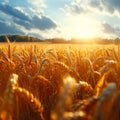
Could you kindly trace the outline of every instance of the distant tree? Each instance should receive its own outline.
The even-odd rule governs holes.
[[[1,36],[0,37],[0,42],[7,42],[7,40],[5,36],[7,36],[7,38],[8,38],[10,42],[15,42],[13,41],[18,42],[43,42],[43,40],[41,40],[38,38],[31,37],[27,35],[26,36],[18,35],[3,35]]]
[[[118,45],[119,43],[120,45],[120,39],[118,38],[117,37],[114,41],[114,43]]]
[[[66,40],[62,38],[54,38],[50,41],[52,41],[52,43],[66,43]]]

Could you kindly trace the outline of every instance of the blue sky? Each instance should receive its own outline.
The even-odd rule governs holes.
[[[9,34],[14,34],[29,35],[34,37],[45,38],[49,38],[60,37],[69,39],[72,38],[91,38],[98,37],[109,38],[113,38],[120,37],[120,0],[32,0],[34,1],[28,0],[0,0],[0,35]]]

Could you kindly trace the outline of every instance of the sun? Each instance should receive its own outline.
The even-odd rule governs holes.
[[[73,32],[73,37],[80,38],[94,38],[96,36],[97,32],[97,30],[96,32],[97,28],[96,25],[88,20],[84,20],[86,21],[82,21],[81,23],[77,22],[79,23],[77,24],[72,28],[74,28],[72,34]]]
[[[69,21],[67,28],[68,28],[67,30],[67,34],[69,34],[69,37],[72,38],[82,38],[88,40],[86,39],[91,39],[97,37],[99,34],[99,27],[100,29],[98,22],[94,19],[88,16],[83,16],[85,17],[74,17],[70,20]]]

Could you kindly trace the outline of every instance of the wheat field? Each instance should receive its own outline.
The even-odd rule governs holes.
[[[120,120],[120,56],[120,50],[119,46],[111,45],[89,45],[55,44],[26,43],[0,43],[0,120]]]

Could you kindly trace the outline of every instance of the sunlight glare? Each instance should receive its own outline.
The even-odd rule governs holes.
[[[72,38],[76,38],[91,39],[97,37],[99,34],[99,27],[100,29],[99,24],[95,19],[88,17],[90,16],[86,16],[84,17],[79,17],[71,18],[71,19],[68,24],[68,29],[66,31],[67,34],[69,34],[69,37]]]

